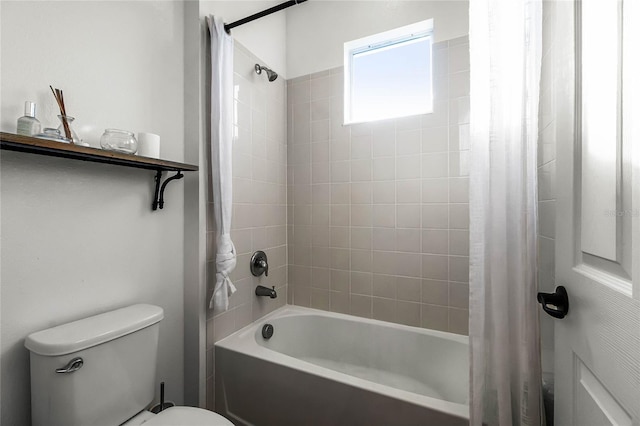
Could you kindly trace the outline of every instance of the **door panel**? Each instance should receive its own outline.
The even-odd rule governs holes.
[[[574,365],[576,365],[574,387],[576,394],[576,401],[574,413],[577,424],[588,426],[592,425],[595,426],[614,425],[627,426],[632,426],[632,418],[621,406],[590,370],[576,357]]]
[[[640,163],[638,155],[640,110],[638,52],[639,7],[636,0],[580,0],[558,3],[555,8],[556,19],[555,96],[557,155],[556,284],[566,286],[570,303],[569,315],[555,322],[556,425],[640,425],[640,236]]]
[[[621,121],[619,112],[621,100],[619,91],[620,85],[620,41],[621,15],[619,3],[615,1],[589,0],[582,0],[581,9],[581,34],[582,44],[590,47],[581,51],[582,93],[581,99],[582,121],[582,235],[581,248],[583,252],[614,261],[618,260],[617,217],[617,191],[619,183],[619,154]]]

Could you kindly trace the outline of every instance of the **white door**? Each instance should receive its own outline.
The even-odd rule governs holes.
[[[555,319],[555,424],[561,426],[640,425],[640,65],[640,5],[638,0],[573,0],[557,3],[556,47],[555,100],[557,131],[556,283],[566,287],[569,300],[569,311],[565,319]]]

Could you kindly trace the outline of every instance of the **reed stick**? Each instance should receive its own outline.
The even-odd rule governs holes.
[[[66,111],[63,94],[62,90],[58,89],[54,89],[50,84],[50,88],[58,104],[59,110],[60,108],[61,118],[66,138],[70,140],[73,144],[73,140],[69,124],[68,123]]]

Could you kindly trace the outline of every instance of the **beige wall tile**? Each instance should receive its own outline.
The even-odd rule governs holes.
[[[341,292],[331,291],[330,296],[330,308],[332,312],[345,313],[349,313],[350,309],[350,298],[348,292]]]
[[[418,303],[400,301],[396,301],[396,308],[397,309],[396,316],[398,323],[413,326],[421,326],[421,305]]]
[[[401,252],[405,252],[418,253],[421,251],[421,233],[419,229],[413,229],[396,229],[396,250]]]
[[[332,205],[331,208],[331,222],[330,222],[332,226],[349,226],[350,218],[350,207],[348,204],[344,205],[339,204],[337,205]]]
[[[422,252],[426,254],[440,254],[445,255],[449,254],[449,230],[444,230],[428,229],[422,231]]]
[[[355,182],[351,184],[351,204],[372,204],[372,182]]]
[[[367,272],[351,272],[351,294],[372,295],[372,274]]]
[[[421,228],[421,207],[419,204],[415,204],[411,205],[407,204],[408,205],[398,205],[396,208],[396,227],[401,228]]]
[[[469,284],[464,283],[449,282],[449,306],[452,307],[463,308],[469,310]]]
[[[469,206],[466,202],[461,204],[450,204],[450,229],[469,229]]]
[[[372,246],[372,228],[368,227],[351,227],[351,248],[356,249],[371,250]]]
[[[440,153],[430,153],[422,154],[421,160],[422,172],[422,178],[440,178],[449,176],[448,171],[448,162],[449,152]]]
[[[385,181],[394,180],[396,177],[396,163],[394,157],[381,157],[377,158],[374,158],[372,162],[372,179],[375,181]]]
[[[396,322],[396,301],[392,299],[387,299],[375,297],[372,300],[372,316],[374,319],[391,322]]]
[[[396,299],[396,285],[395,276],[385,275],[373,274],[372,283],[372,292],[373,296],[392,299]]]
[[[469,329],[469,311],[463,309],[449,308],[449,331],[453,333],[468,335]]]
[[[349,313],[353,315],[362,317],[371,318],[372,316],[372,296],[365,296],[361,295],[351,294],[350,299],[350,308]]]
[[[396,156],[396,179],[417,179],[421,177],[421,164],[419,155],[413,154],[415,155]]]
[[[448,256],[438,255],[424,254],[422,257],[422,274],[423,278],[429,279],[440,280],[449,280],[448,263]]]
[[[324,290],[313,288],[311,290],[310,303],[310,307],[317,309],[330,310],[330,294],[329,290]]]
[[[422,280],[418,278],[397,277],[396,281],[397,295],[397,300],[416,302],[421,302]]]
[[[449,285],[447,281],[429,280],[422,280],[422,302],[428,304],[434,305],[449,306],[449,291],[448,289]]]
[[[469,256],[469,232],[466,230],[451,230],[449,232],[450,254],[457,255],[465,256]]]
[[[450,256],[449,259],[449,278],[451,281],[464,282],[469,282],[469,258],[464,256]]]
[[[351,159],[372,159],[372,136],[373,135],[369,134],[362,135],[352,136],[351,143]]]
[[[336,248],[350,248],[350,227],[342,226],[338,227],[330,227],[330,246]]]
[[[396,156],[402,156],[415,154],[419,154],[421,151],[421,130],[418,128],[410,130],[401,130],[397,131],[396,136]]]
[[[396,204],[376,204],[372,206],[372,226],[377,227],[387,227],[394,228],[396,224]]]
[[[449,183],[450,187],[449,189],[450,203],[463,203],[468,202],[469,198],[469,188],[468,190],[469,178],[452,178]]]
[[[422,319],[421,322],[423,327],[433,329],[435,330],[448,331],[449,326],[448,315],[449,308],[442,306],[430,305],[422,305],[421,314]]]
[[[351,264],[350,266],[352,271],[367,272],[371,271],[372,263],[372,252],[369,250],[351,250]]]
[[[340,292],[349,293],[350,289],[350,271],[331,270],[331,290]]]
[[[420,180],[416,179],[417,180],[396,181],[396,202],[399,204],[415,204],[421,202],[420,191],[421,184]]]
[[[443,153],[448,151],[450,146],[449,141],[450,134],[449,133],[449,127],[445,124],[447,124],[446,112],[441,114],[442,116],[437,124],[442,124],[438,127],[423,128],[421,142],[421,149],[422,153]],[[448,103],[444,106],[441,108],[448,108]]]
[[[396,200],[396,184],[393,180],[388,182],[375,182],[372,184],[373,192],[373,204],[395,204]]]
[[[366,227],[372,227],[372,206],[369,204],[351,204],[351,226]]]
[[[422,194],[421,203],[449,203],[449,179],[443,178],[430,178],[422,180]]]
[[[350,269],[350,253],[348,249],[338,248],[333,248],[330,250],[331,260],[331,268],[340,270],[349,271]]]
[[[331,186],[331,204],[349,204],[351,196],[350,193],[351,189],[351,185],[347,183],[333,183]]]
[[[371,181],[372,169],[372,163],[370,159],[364,160],[351,160],[351,180],[355,182],[361,181]]]
[[[451,206],[448,204],[424,204],[422,207],[422,227],[426,229],[449,229],[449,213]]]

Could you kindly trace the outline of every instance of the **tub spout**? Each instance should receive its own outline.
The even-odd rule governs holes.
[[[269,288],[260,285],[256,287],[255,294],[258,296],[267,296],[273,299],[277,297],[277,293],[276,292],[275,287]]]

